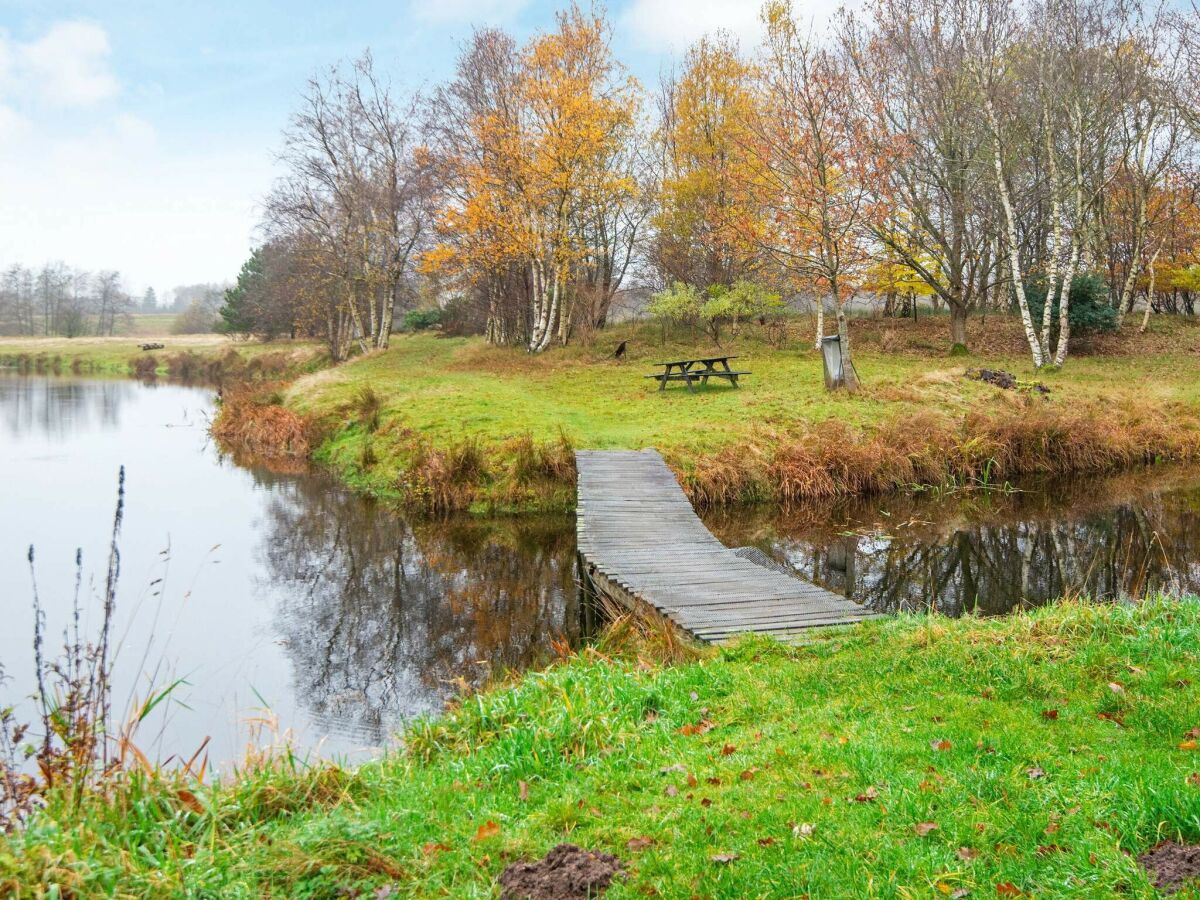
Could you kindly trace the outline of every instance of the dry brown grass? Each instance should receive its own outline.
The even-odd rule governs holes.
[[[407,469],[401,474],[400,487],[408,503],[418,507],[431,514],[441,515],[467,509],[474,500],[486,473],[486,464],[475,443],[456,445],[443,451],[422,440],[415,444]]]
[[[143,354],[130,358],[129,365],[131,371],[134,377],[141,379],[151,379],[156,377],[158,364],[157,358],[151,354]]]
[[[212,426],[213,434],[224,447],[268,463],[277,462],[293,463],[306,461],[315,443],[315,428],[310,420],[274,402],[275,396],[261,389],[253,390],[244,387],[226,392],[218,415]]]
[[[1185,461],[1200,459],[1200,421],[1186,410],[1136,406],[1066,410],[1049,407],[1034,399],[1018,397],[991,411],[970,413],[961,423],[933,413],[890,422],[870,434],[829,422],[802,438],[777,442],[769,449],[754,445],[726,449],[710,458],[674,464],[691,499],[701,507],[767,499],[785,503],[842,496],[878,494],[914,486],[1003,480],[1030,475],[1059,475],[1109,472],[1164,460]]]

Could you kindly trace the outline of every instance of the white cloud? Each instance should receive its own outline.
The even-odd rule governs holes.
[[[409,0],[409,14],[426,24],[451,24],[496,25],[508,23],[517,17],[528,5],[529,0]]]
[[[110,65],[111,47],[105,30],[97,24],[63,20],[25,42],[0,32],[0,266],[16,262],[33,266],[57,259],[84,270],[118,269],[135,293],[152,284],[162,296],[174,285],[230,278],[245,259],[258,216],[256,202],[274,174],[268,148],[205,142],[187,144],[162,138],[153,123],[117,103],[123,94]],[[143,89],[135,84],[130,96],[140,96]]]
[[[736,38],[744,51],[751,51],[765,37],[760,15],[764,4],[758,0],[631,0],[618,19],[618,28],[628,32],[634,43],[648,51],[680,53],[704,35],[724,31]],[[858,0],[798,0],[792,4],[797,21],[803,27],[812,25],[818,33],[824,30],[837,10],[843,6],[852,8],[858,5]]]
[[[161,295],[175,285],[232,277],[246,256],[258,215],[255,202],[274,175],[268,150],[218,146],[181,149],[169,146],[144,119],[122,112],[69,135],[52,135],[33,125],[11,140],[0,140],[0,264],[18,262],[33,266],[56,259],[86,270],[119,269],[136,294],[151,284]]]
[[[98,24],[82,21],[60,21],[53,24],[43,35],[28,42],[18,42],[0,34],[0,96],[64,107],[90,106],[116,95],[120,87],[109,62],[111,50],[107,34]]]
[[[721,30],[728,32],[740,41],[747,50],[759,41],[762,31],[759,15],[761,4],[752,0],[642,0],[633,0],[619,17],[619,27],[628,30],[639,45],[651,50],[682,51],[702,36]]]

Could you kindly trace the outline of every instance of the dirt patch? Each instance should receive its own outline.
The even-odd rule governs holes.
[[[502,900],[585,900],[603,893],[624,869],[623,863],[611,854],[585,850],[575,845],[563,843],[556,846],[542,859],[533,863],[515,863],[507,867],[499,878]]]
[[[1156,887],[1161,890],[1172,893],[1195,881],[1200,887],[1200,844],[1182,844],[1172,841],[1166,841],[1138,856],[1138,861],[1151,876]]]

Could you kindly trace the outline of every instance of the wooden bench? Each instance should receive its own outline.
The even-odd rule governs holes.
[[[742,370],[733,370],[728,361],[738,357],[729,355],[654,363],[664,367],[664,372],[651,374],[643,377],[656,379],[659,383],[659,391],[663,391],[669,381],[684,381],[690,393],[694,393],[694,382],[698,380],[705,386],[711,377],[724,379],[730,382],[734,388],[738,387],[738,378],[753,372]]]

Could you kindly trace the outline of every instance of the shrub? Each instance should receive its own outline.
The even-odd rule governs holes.
[[[1117,330],[1117,313],[1110,302],[1108,285],[1099,274],[1088,273],[1075,276],[1071,284],[1068,316],[1072,334],[1078,336],[1101,332],[1111,332]],[[1047,285],[1045,279],[1036,279],[1026,284],[1025,289],[1031,313],[1036,327],[1040,330],[1047,291]],[[1057,332],[1059,315],[1057,305],[1051,309],[1052,329]]]
[[[156,357],[152,355],[141,355],[130,358],[130,367],[134,376],[140,379],[150,379],[156,377],[158,364]]]
[[[405,312],[402,325],[404,331],[422,331],[441,326],[444,319],[443,309],[438,308],[416,309]]]

